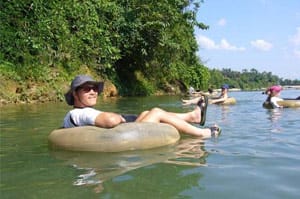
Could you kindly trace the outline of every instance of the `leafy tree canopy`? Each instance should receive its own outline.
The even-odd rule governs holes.
[[[190,0],[165,0],[157,1],[147,0],[143,1],[137,0],[92,0],[88,1],[74,0],[17,0],[13,1],[1,1],[0,5],[1,13],[1,25],[0,30],[1,38],[0,60],[16,74],[22,79],[44,80],[48,71],[54,69],[61,69],[71,76],[77,73],[82,66],[87,66],[97,72],[100,76],[112,80],[124,94],[135,95],[148,95],[159,89],[163,89],[166,84],[176,80],[180,81],[187,85],[193,83],[202,87],[207,86],[209,77],[207,68],[201,64],[196,55],[197,45],[194,35],[194,27],[196,26],[202,29],[208,29],[206,25],[196,20],[196,14],[202,1]]]

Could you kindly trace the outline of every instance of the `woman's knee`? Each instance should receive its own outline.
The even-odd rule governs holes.
[[[153,108],[149,111],[152,112],[159,113],[166,112],[160,108],[156,107]]]
[[[155,107],[156,108],[152,108],[147,115],[150,115],[158,117],[161,117],[167,112],[163,110],[163,109]]]
[[[145,115],[149,113],[149,111],[147,110],[142,112],[141,111],[140,115]]]

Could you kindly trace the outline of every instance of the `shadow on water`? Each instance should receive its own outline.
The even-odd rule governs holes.
[[[180,139],[180,141],[174,145],[149,150],[133,151],[114,153],[79,152],[61,151],[50,151],[50,155],[56,159],[65,161],[63,164],[71,166],[81,173],[74,180],[73,185],[78,186],[83,186],[90,185],[95,186],[94,191],[98,193],[103,191],[103,185],[102,183],[115,177],[123,175],[127,172],[159,163],[163,163],[177,165],[197,167],[202,166],[206,166],[206,158],[208,155],[204,148],[204,143],[203,139],[189,138]]]

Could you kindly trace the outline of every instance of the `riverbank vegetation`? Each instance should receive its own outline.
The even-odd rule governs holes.
[[[186,88],[191,85],[204,91],[209,87],[218,87],[225,82],[229,82],[233,87],[248,89],[268,84],[277,83],[280,79],[270,73],[263,73],[263,79],[254,79],[262,76],[256,71],[233,72],[227,69],[220,70],[210,70],[204,65],[196,54],[198,48],[194,33],[194,28],[199,28],[204,31],[208,26],[196,20],[196,15],[201,5],[201,0],[150,1],[130,0],[95,0],[91,1],[69,0],[17,0],[13,1],[1,1],[0,6],[0,34],[1,38],[0,49],[0,79],[2,83],[0,87],[0,98],[2,103],[11,103],[41,101],[61,101],[71,79],[78,74],[86,73],[104,81],[117,88],[119,95],[135,96],[150,95],[161,93],[177,93],[184,92]],[[249,81],[256,82],[249,85]]]
[[[231,88],[238,88],[242,90],[253,90],[265,88],[269,86],[277,84],[280,85],[300,85],[300,79],[298,80],[294,80],[284,79],[272,74],[271,72],[260,72],[253,68],[249,70],[245,69],[244,68],[241,72],[239,71],[234,71],[229,68],[224,69],[220,70],[214,69],[210,70],[210,74],[211,78],[209,82],[213,86],[217,85],[221,85],[224,81],[225,82],[230,85]]]

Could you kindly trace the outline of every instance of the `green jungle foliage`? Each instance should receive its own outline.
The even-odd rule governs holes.
[[[229,69],[217,70],[210,70],[204,66],[196,54],[198,50],[197,44],[194,34],[194,27],[205,30],[209,27],[195,19],[202,0],[99,0],[13,0],[9,1],[0,1],[0,80],[12,80],[23,86],[21,89],[12,87],[12,92],[20,93],[22,100],[27,98],[33,94],[22,95],[22,90],[29,89],[33,90],[38,81],[39,97],[49,97],[48,90],[54,87],[55,91],[52,95],[61,95],[57,98],[62,98],[63,89],[60,82],[68,83],[74,76],[88,70],[94,72],[98,77],[112,81],[117,87],[121,95],[149,95],[162,91],[168,91],[169,85],[179,85],[186,88],[190,85],[198,89],[204,90],[210,87],[218,88],[225,82],[236,88],[249,89],[257,88],[280,82],[289,83],[296,83],[289,80],[283,81],[270,73],[258,73],[254,68],[250,71],[236,72]],[[12,100],[15,96],[5,96],[4,97]],[[7,94],[3,90],[3,95]]]
[[[202,88],[208,87],[209,71],[199,60],[196,55],[197,45],[193,32],[195,26],[202,29],[207,29],[207,26],[196,21],[196,14],[201,1],[175,0],[162,0],[158,1],[146,0],[91,0],[87,1],[77,0],[15,0],[13,1],[1,1],[0,5],[1,13],[1,23],[0,28],[1,42],[0,56],[1,68],[11,74],[13,79],[38,81],[47,80],[50,71],[54,69],[67,76],[72,76],[78,73],[81,67],[86,66],[103,78],[111,80],[118,87],[122,94],[133,95],[150,95],[159,89],[163,89],[166,84],[176,81],[182,82],[186,85],[194,84]]]
[[[217,70],[217,69],[210,70],[211,79],[210,80],[210,87],[214,88],[218,88],[224,83],[225,83],[229,84],[231,88],[238,88],[244,90],[252,90],[269,87],[269,86],[277,84],[278,85],[300,85],[300,80],[291,80],[279,78],[278,76],[274,75],[270,72],[259,72],[255,69],[253,68],[249,71],[246,69],[242,70],[242,72],[234,71],[228,68],[228,69]]]

